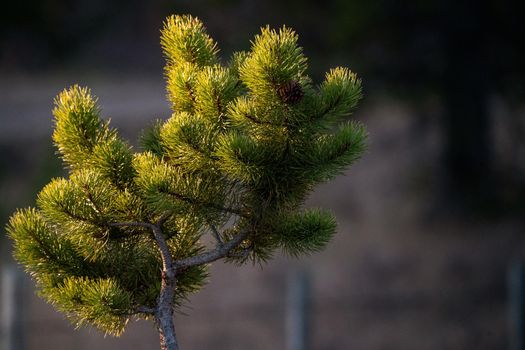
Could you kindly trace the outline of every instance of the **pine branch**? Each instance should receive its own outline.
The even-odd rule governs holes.
[[[171,213],[167,212],[163,214],[162,214],[160,218],[158,219],[157,224],[158,227],[162,227],[162,226],[171,215]]]
[[[174,262],[177,269],[207,264],[225,257],[227,257],[228,253],[235,248],[240,245],[249,234],[252,228],[246,228],[239,233],[228,241],[222,244],[217,245],[213,250],[194,256],[183,259],[177,260]]]
[[[194,94],[193,88],[189,82],[185,82],[184,85],[184,86],[187,90],[188,95],[193,104],[194,106],[196,102],[195,92]]]
[[[201,206],[220,211],[227,213],[234,214],[244,218],[249,218],[242,210],[236,208],[228,207],[224,207],[220,205],[213,203],[202,201],[173,191],[167,190],[159,190],[160,193],[163,193],[173,197],[178,200],[185,202],[191,205],[197,206]]]
[[[166,349],[171,349],[176,350],[178,348],[173,321],[173,305],[177,281],[176,276],[176,271],[174,263],[161,227],[163,222],[167,219],[168,215],[164,214],[155,224],[144,222],[131,222],[113,223],[112,226],[133,226],[146,227],[151,229],[155,238],[161,256],[162,264],[162,271],[161,288],[156,309],[143,309],[154,313],[157,322],[161,340],[161,343],[166,345]]]
[[[78,221],[84,222],[90,224],[94,224],[92,221],[86,218],[79,215],[75,214],[71,211],[61,202],[58,203],[58,208],[71,219]]]
[[[239,252],[235,253],[232,253],[231,251],[225,256],[228,258],[235,258],[243,260],[247,259],[247,258],[249,254],[253,249],[252,248],[254,247],[250,246],[248,247],[243,249]]]
[[[132,315],[135,314],[140,313],[145,314],[154,315],[156,310],[154,309],[156,308],[152,308],[144,306],[139,306],[133,311]]]
[[[334,109],[338,106],[341,101],[342,97],[342,95],[338,95],[335,100],[331,101],[330,102],[324,109],[323,111],[322,111],[313,118],[315,120],[319,120],[333,112]]]
[[[208,222],[209,227],[210,225],[210,229],[211,229],[215,239],[216,239],[218,245],[222,245],[223,243],[221,236],[216,227],[210,222]]]
[[[267,125],[277,127],[282,127],[287,126],[284,124],[271,122],[269,121],[263,121],[258,119],[254,116],[248,113],[244,113],[244,116],[249,120],[256,124],[263,125]]]
[[[163,271],[167,276],[169,278],[174,277],[175,273],[173,266],[172,257],[167,244],[161,228],[159,225],[152,225],[151,227],[161,255],[161,259],[163,264]]]
[[[218,242],[215,249],[201,254],[178,260],[172,261],[167,244],[164,252],[165,239],[159,224],[162,219],[156,224],[157,225],[145,222],[129,222],[111,223],[110,226],[120,227],[125,226],[145,227],[151,229],[153,232],[159,248],[163,262],[163,267],[170,264],[177,269],[206,264],[228,256],[231,250],[232,250],[239,246],[248,235],[250,231],[247,227],[238,234],[226,242],[223,242],[218,231],[215,226],[210,224],[211,229]],[[243,255],[249,253],[249,249],[246,249]],[[160,235],[162,236],[160,242],[158,236]]]
[[[93,197],[93,195],[89,189],[88,186],[84,185],[80,187],[86,196],[87,201],[91,204],[91,206],[95,211],[97,214],[102,215],[103,210],[97,204]]]
[[[115,222],[117,223],[112,223],[108,224],[108,226],[117,227],[143,227],[148,228],[152,230],[156,227],[155,225],[150,223],[144,222]]]

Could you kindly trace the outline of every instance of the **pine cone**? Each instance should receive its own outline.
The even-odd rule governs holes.
[[[279,96],[284,103],[290,104],[294,104],[299,102],[304,96],[304,92],[299,82],[295,80],[292,80],[279,86],[277,90]]]

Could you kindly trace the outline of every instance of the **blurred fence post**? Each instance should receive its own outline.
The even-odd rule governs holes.
[[[22,316],[24,312],[23,305],[23,289],[24,277],[21,271],[15,265],[7,263],[2,266],[0,280],[0,296],[1,294],[0,307],[1,318],[0,329],[0,349],[5,350],[23,350],[24,346],[24,340],[23,321]]]
[[[508,275],[508,292],[509,300],[508,304],[509,324],[509,350],[525,350],[525,332],[524,328],[525,324],[525,264],[521,259],[512,263],[509,268]]]
[[[287,292],[286,323],[286,350],[307,350],[311,347],[309,343],[310,339],[309,337],[310,331],[309,327],[310,301],[310,277],[307,271],[303,270],[298,271],[294,270],[288,275]]]

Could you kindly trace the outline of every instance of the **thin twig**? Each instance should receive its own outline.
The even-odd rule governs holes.
[[[159,219],[157,222],[157,226],[159,227],[163,227],[162,226],[171,215],[171,212],[165,212]]]
[[[218,245],[222,245],[223,243],[222,239],[220,234],[214,224],[209,221],[208,220],[208,224],[210,227],[215,239],[216,239]]]
[[[134,313],[138,313],[149,314],[154,315],[156,311],[155,308],[152,308],[144,306],[138,306],[134,311]]]
[[[211,203],[203,201],[172,191],[166,191],[159,191],[173,197],[178,200],[185,202],[191,205],[202,206],[220,211],[237,215],[244,218],[249,218],[242,210],[236,208],[228,207],[224,207],[220,205],[215,203]]]
[[[248,248],[241,249],[243,250],[237,253],[233,253],[229,252],[226,256],[226,257],[231,258],[237,258],[246,259],[251,251],[253,249],[250,247],[246,247]]]
[[[125,226],[134,227],[143,227],[151,229],[156,228],[156,225],[150,223],[144,222],[115,222],[117,223],[112,223],[108,224],[109,226],[116,227],[127,227]]]

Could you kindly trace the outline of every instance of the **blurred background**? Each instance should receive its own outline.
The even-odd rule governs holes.
[[[306,205],[333,209],[339,220],[339,233],[324,252],[297,260],[278,255],[268,265],[237,268],[219,263],[212,267],[209,285],[192,299],[175,321],[183,349],[284,349],[288,350],[391,349],[409,350],[478,349],[524,349],[523,334],[522,260],[525,250],[525,48],[524,1],[385,0],[292,0],[288,1],[224,0],[114,0],[30,0],[3,2],[0,14],[0,222],[3,226],[16,208],[33,205],[37,191],[52,178],[64,174],[51,143],[53,98],[62,89],[74,83],[89,86],[98,97],[104,114],[134,145],[142,128],[155,118],[168,118],[170,114],[164,91],[163,60],[158,38],[163,19],[170,14],[188,13],[199,17],[219,44],[224,61],[233,51],[249,49],[249,42],[263,25],[280,26],[284,24],[295,29],[310,63],[310,75],[319,84],[328,68],[347,65],[363,79],[364,98],[353,118],[363,121],[370,131],[369,152],[343,176],[316,189]],[[6,350],[82,349],[157,349],[158,337],[152,323],[133,321],[121,339],[107,338],[91,329],[74,330],[64,317],[35,296],[32,281],[11,261],[11,242],[2,234],[0,241],[1,343]],[[300,340],[303,328],[305,346],[293,345],[293,336]]]

